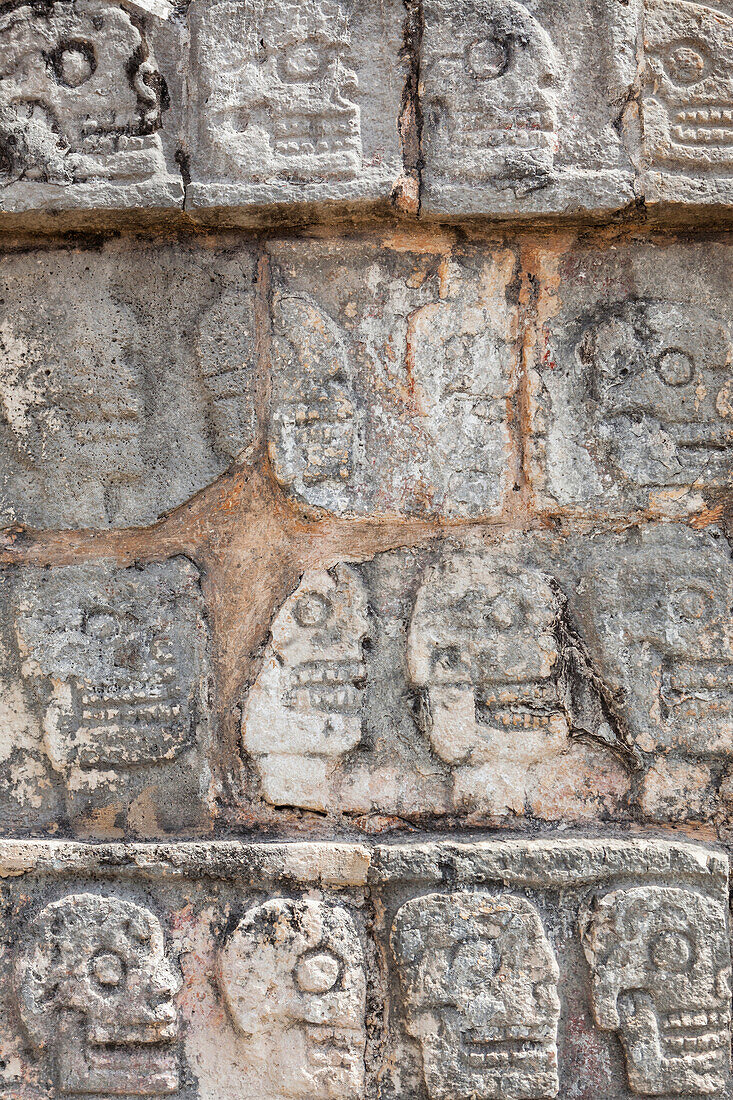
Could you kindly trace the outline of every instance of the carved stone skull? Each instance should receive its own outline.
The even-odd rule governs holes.
[[[370,632],[366,591],[358,573],[343,564],[333,570],[306,574],[298,589],[286,602],[271,627],[271,639],[261,671],[247,701],[243,722],[243,747],[256,758],[266,798],[277,804],[294,802],[320,809],[328,771],[343,755],[356,747],[362,739],[364,682],[366,678],[363,645]]]
[[[406,902],[397,913],[392,930],[392,949],[401,982],[408,1033],[420,1042],[426,1086],[430,1100],[530,1100],[556,1096],[559,1088],[557,1069],[557,1028],[561,1009],[557,989],[559,970],[536,909],[523,898],[463,892],[450,895],[433,894]]]
[[[583,946],[592,970],[592,997],[595,1020],[601,1028],[618,1032],[624,1049],[630,1087],[641,1095],[693,1094],[723,1096],[729,1083],[731,1028],[731,966],[726,914],[719,902],[687,889],[646,886],[612,892],[591,904],[580,918]]]
[[[467,181],[496,180],[524,181],[525,186],[544,186],[552,171],[557,143],[557,100],[561,71],[560,61],[549,35],[523,5],[513,0],[475,0],[467,5],[456,0],[426,0],[422,79],[426,88],[425,119],[426,154],[437,173]]]
[[[647,61],[645,88],[642,101],[645,148],[652,163],[711,168],[730,166],[733,158],[733,18],[708,6],[677,0],[645,0],[645,46]]]
[[[346,909],[309,899],[299,901],[277,898],[250,909],[220,951],[218,980],[234,1025],[247,1041],[247,1059],[253,1091],[257,1082],[267,1100],[362,1100],[364,1084],[365,1027],[364,1022],[366,989],[362,946],[352,918]]]
[[[52,1059],[58,1090],[64,1094],[99,1094],[168,1095],[180,1086],[174,1041],[179,1031],[173,997],[181,985],[165,957],[164,934],[153,913],[129,902],[90,894],[75,894],[48,905],[32,922],[30,943],[16,967],[21,1016],[33,1045]]]
[[[692,484],[709,487],[730,485],[733,444],[733,348],[727,326],[698,308],[675,302],[644,300],[614,306],[588,328],[576,351],[586,372],[591,398],[596,402],[600,443],[622,478],[641,486]]]
[[[57,183],[96,177],[145,177],[164,165],[159,140],[153,134],[160,126],[163,84],[142,32],[125,9],[103,0],[51,1],[11,8],[0,20],[0,166],[11,176]]]

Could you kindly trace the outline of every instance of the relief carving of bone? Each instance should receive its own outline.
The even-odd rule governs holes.
[[[17,983],[21,1017],[33,1045],[49,1059],[60,1094],[103,1094],[143,1096],[170,1095],[179,1089],[179,1074],[174,1042],[178,1035],[177,1013],[173,1000],[181,985],[165,957],[164,935],[158,920],[149,910],[119,899],[89,894],[74,894],[46,906],[32,923],[30,943],[17,964]]]
[[[630,1087],[637,1094],[649,1096],[673,1094],[724,1096],[730,1063],[731,1025],[731,965],[726,913],[721,903],[690,890],[667,887],[645,886],[615,891],[595,900],[580,917],[584,950],[592,970],[592,1000],[594,1016],[599,1027],[618,1032],[624,1050]]]
[[[560,1006],[557,989],[559,970],[536,908],[523,898],[464,892],[447,895],[434,894],[410,900],[399,909],[392,928],[391,943],[402,990],[407,1032],[420,1043],[426,1087],[430,1100],[538,1100],[558,1095],[557,1034]]]
[[[273,1100],[362,1100],[364,1087],[365,1019],[366,988],[363,951],[355,923],[346,909],[310,899],[300,900],[277,898],[250,909],[222,947],[218,964],[218,980],[231,1018],[238,1033],[247,1040],[247,1064],[252,1094]]]

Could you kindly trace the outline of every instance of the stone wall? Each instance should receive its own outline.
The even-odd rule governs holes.
[[[168,1096],[191,1100],[629,1100],[634,1096],[732,1098],[729,857],[733,849],[733,0],[180,0],[6,0],[0,3],[0,1096],[15,1100]]]

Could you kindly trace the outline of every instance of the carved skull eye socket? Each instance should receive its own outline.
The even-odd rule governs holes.
[[[293,609],[293,616],[298,625],[305,628],[314,628],[325,624],[331,616],[333,608],[329,600],[314,591],[303,595],[297,600]]]
[[[681,620],[697,620],[703,618],[709,606],[709,599],[703,591],[696,589],[687,589],[673,594],[671,598],[671,607],[674,614]]]
[[[282,52],[278,59],[278,66],[282,80],[294,83],[311,82],[320,74],[324,67],[323,57],[314,45],[304,42]]]
[[[90,44],[82,41],[66,42],[57,48],[51,59],[54,72],[59,83],[71,88],[76,88],[87,82],[93,74],[96,68],[96,61],[93,50]]]
[[[659,933],[651,942],[649,950],[651,962],[656,969],[664,973],[677,974],[687,972],[694,965],[695,953],[693,941],[686,933],[675,930],[666,930]]]
[[[671,50],[666,60],[665,68],[670,79],[678,84],[685,85],[693,84],[702,79],[705,74],[708,64],[706,57],[701,49],[685,44],[681,44]]]
[[[496,79],[505,74],[509,67],[511,59],[510,40],[505,37],[498,36],[479,40],[469,46],[467,60],[469,69],[477,79],[491,80]]]
[[[507,630],[513,626],[519,625],[523,618],[522,611],[519,605],[510,598],[500,595],[492,602],[486,616],[487,621],[495,628],[499,630]]]
[[[493,976],[498,970],[500,963],[500,953],[494,940],[482,939],[466,942],[459,945],[454,955],[451,968],[455,975],[460,977],[461,984],[468,984],[469,988],[483,986],[487,978]]]
[[[671,387],[679,387],[689,384],[693,379],[695,372],[694,361],[690,355],[678,348],[670,348],[661,353],[657,360],[656,366],[657,372],[664,383]]]
[[[103,640],[107,640],[115,636],[118,631],[118,624],[116,618],[109,612],[102,610],[95,610],[88,613],[85,618],[83,626],[84,633],[92,637]]]
[[[301,959],[295,969],[295,981],[302,992],[317,994],[324,994],[332,989],[337,983],[341,968],[338,958],[330,952],[324,951]]]
[[[126,966],[124,960],[117,954],[113,952],[100,952],[91,960],[90,967],[91,975],[104,992],[114,993],[119,991],[125,983],[126,973]]]

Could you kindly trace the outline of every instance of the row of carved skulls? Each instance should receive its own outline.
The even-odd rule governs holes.
[[[523,897],[464,891],[416,898],[403,904],[395,916],[390,943],[400,982],[407,1033],[419,1042],[429,1100],[530,1100],[558,1095],[558,1024],[561,1012],[558,965],[537,908]],[[131,902],[95,894],[75,894],[50,904],[33,920],[30,945],[16,967],[21,1015],[32,1044],[51,1059],[61,1094],[167,1095],[178,1090],[176,994],[182,986],[166,956],[163,929],[154,913]],[[724,909],[720,902],[688,889],[649,885],[615,890],[585,903],[580,913],[580,937],[592,974],[592,1010],[599,1028],[620,1034],[632,1090],[642,1095],[722,1095],[730,1076],[731,967]],[[366,982],[363,945],[351,914],[342,906],[318,901],[276,898],[249,909],[218,953],[217,979],[234,1026],[247,1041],[248,1069],[260,1085],[264,1100],[361,1100],[364,1088]]]

